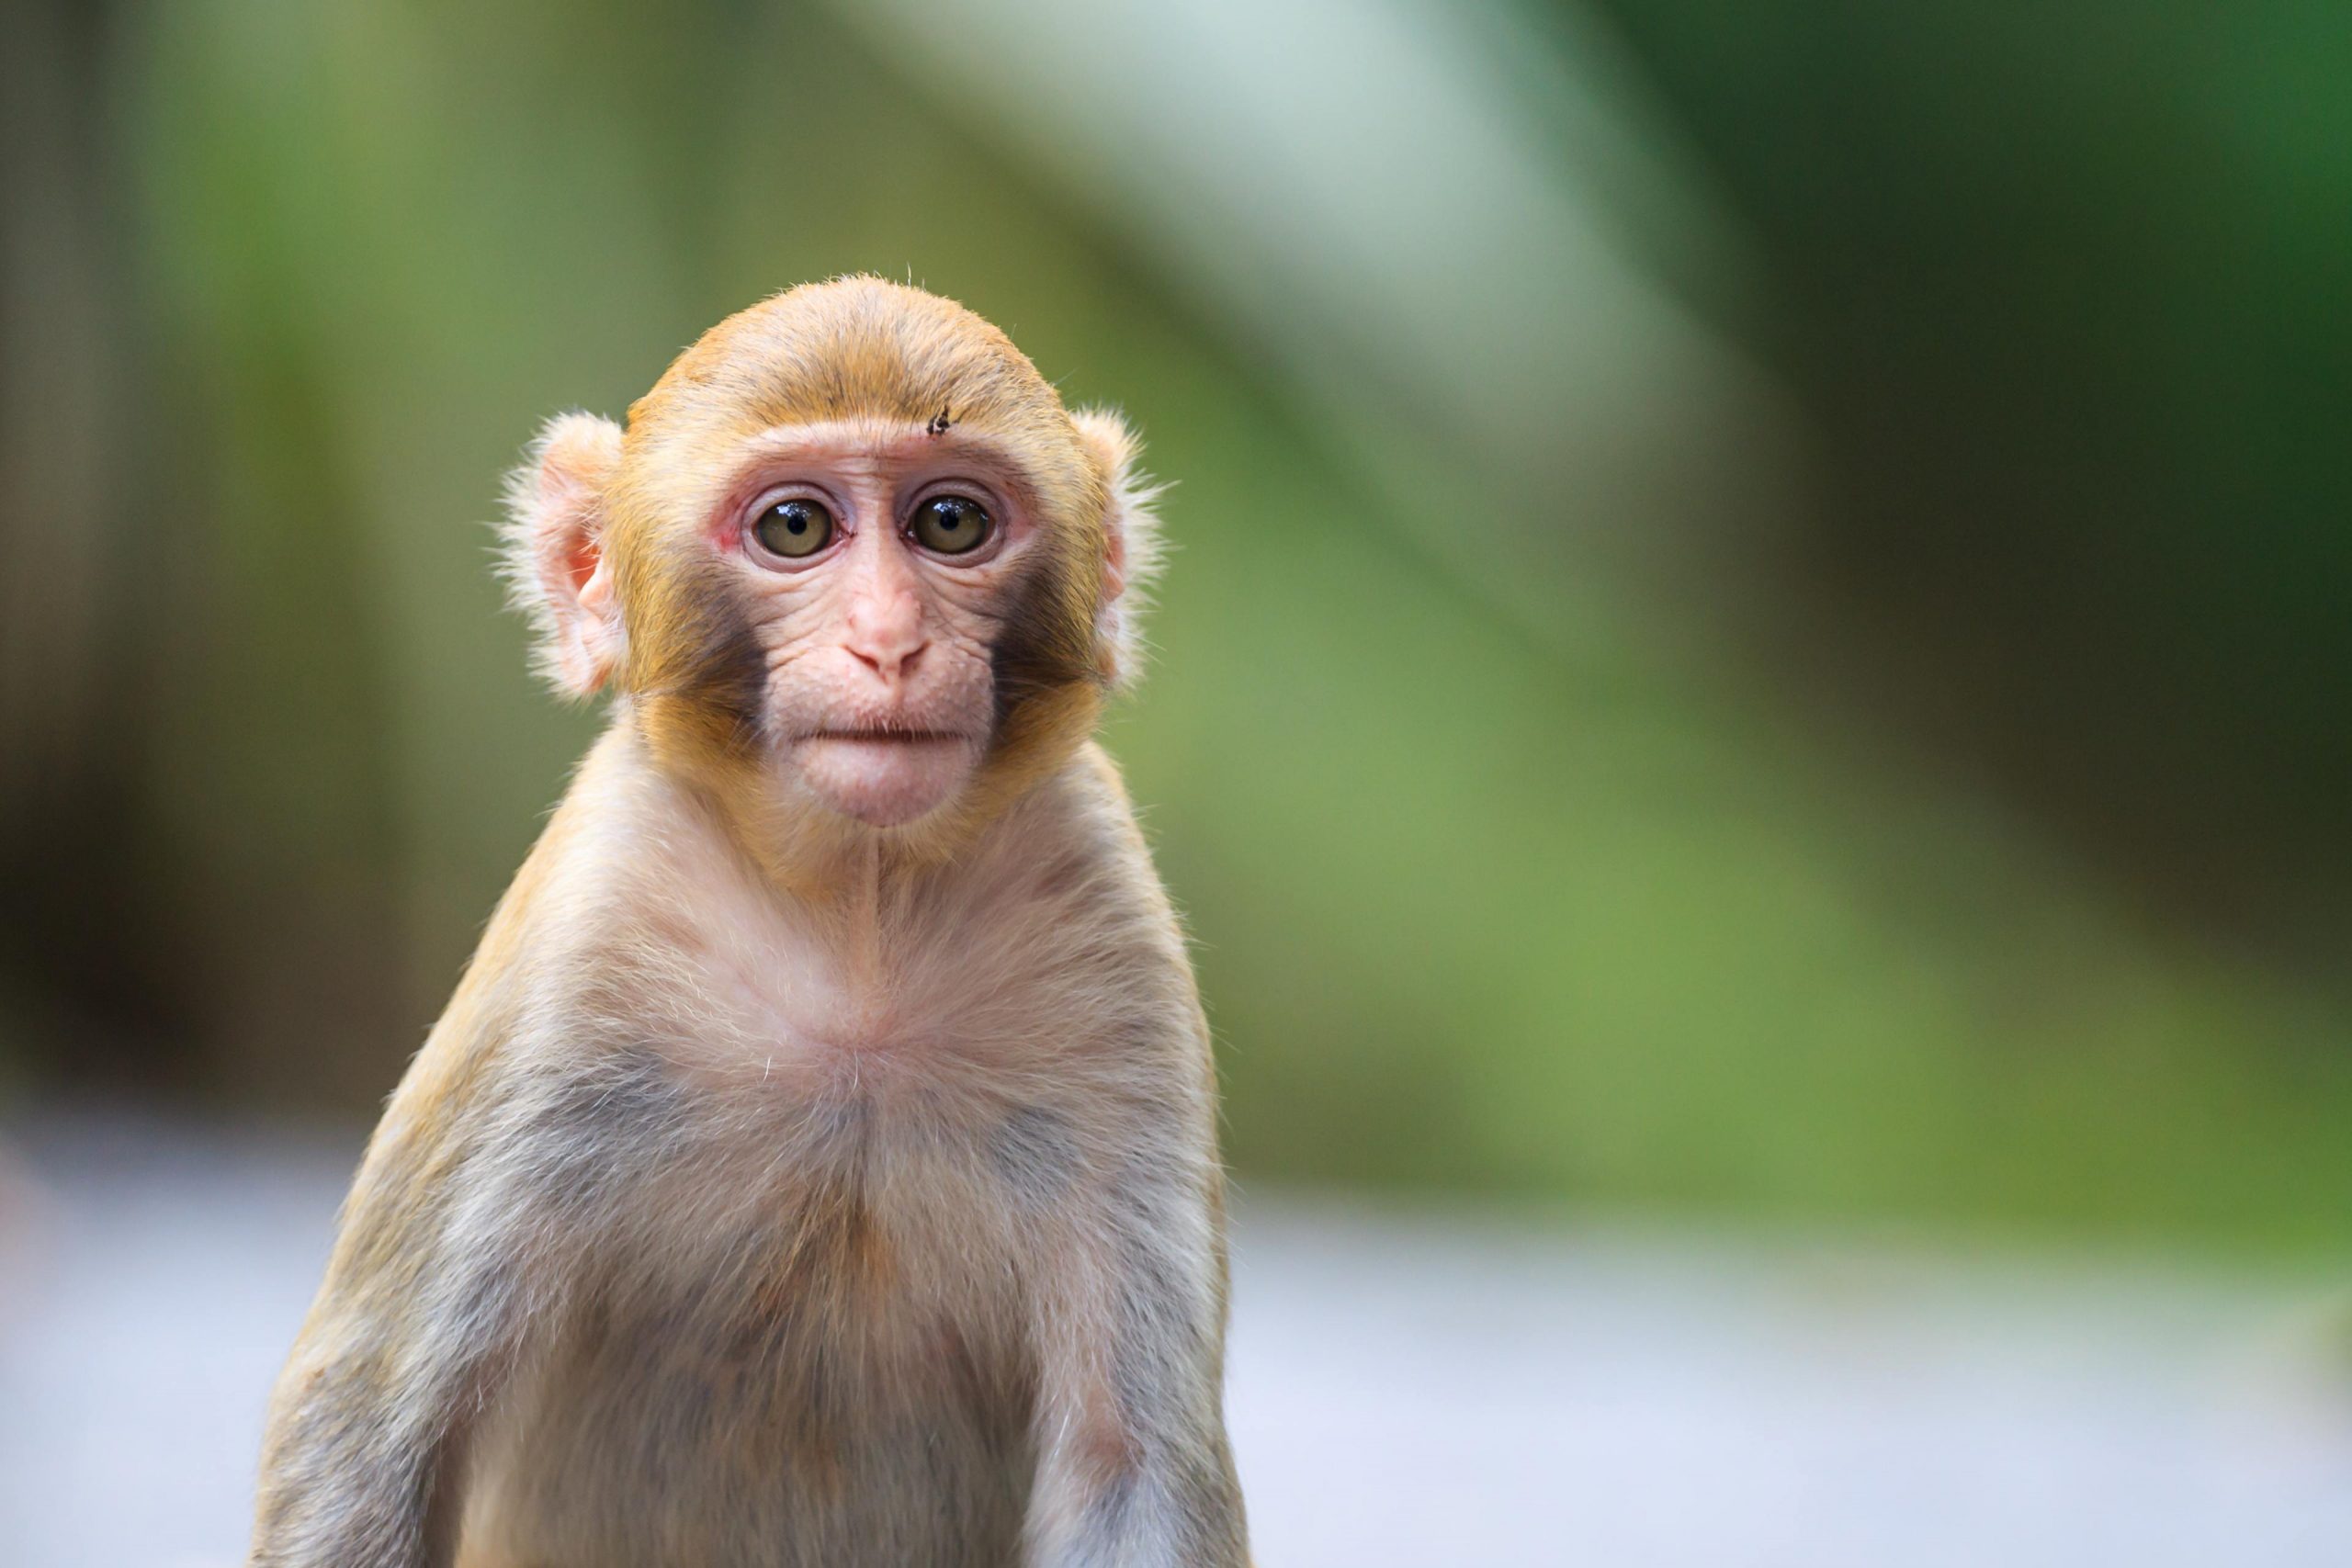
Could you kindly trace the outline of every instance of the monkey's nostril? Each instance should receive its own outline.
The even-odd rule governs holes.
[[[910,678],[921,656],[929,647],[926,640],[909,648],[873,644],[845,643],[843,648],[853,658],[888,682]]]

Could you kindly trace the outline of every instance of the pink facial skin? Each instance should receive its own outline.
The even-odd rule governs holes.
[[[1011,571],[1034,532],[1018,473],[987,444],[893,425],[829,421],[754,438],[713,529],[713,544],[734,562],[749,592],[750,615],[768,668],[768,733],[781,738],[775,765],[828,807],[873,827],[910,823],[952,800],[985,755],[995,716],[990,653]],[[910,528],[917,511],[941,495],[968,498],[987,513],[989,532],[973,549],[953,554],[924,547]],[[781,502],[811,502],[831,518],[831,538],[805,556],[786,556],[763,544],[759,522]]]

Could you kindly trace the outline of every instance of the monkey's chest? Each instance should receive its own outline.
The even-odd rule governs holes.
[[[1024,1239],[992,1190],[985,1154],[930,1128],[933,1142],[883,1163],[876,1146],[922,1131],[891,1125],[869,1102],[844,1100],[810,1110],[811,1125],[790,1129],[788,1161],[690,1138],[643,1175],[645,1213],[593,1239],[548,1324],[482,1429],[470,1468],[462,1563],[598,1565],[1012,1563],[1032,1480],[1035,1370],[1023,1325]]]

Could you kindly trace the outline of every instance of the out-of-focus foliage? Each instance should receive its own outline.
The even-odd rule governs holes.
[[[616,413],[711,320],[787,282],[857,267],[914,276],[1003,323],[1073,400],[1118,400],[1149,435],[1178,553],[1152,627],[1159,664],[1112,732],[1197,937],[1245,1175],[1478,1187],[1590,1201],[2188,1233],[2216,1242],[2329,1243],[2352,1196],[2344,743],[2352,348],[2338,279],[2352,145],[2317,12],[2236,11],[2170,32],[2120,4],[2069,4],[1998,17],[1620,0],[1597,13],[1408,4],[1152,8],[843,0],[830,7],[183,0],[170,6],[33,8],[6,59],[5,624],[0,624],[0,1075],[157,1078],[213,1095],[359,1108],[390,1086],[594,724],[533,690],[483,550],[500,474],[544,413],[575,404]]]
[[[2352,7],[2261,1],[2225,7],[2147,0],[2066,0],[2052,6],[1753,6],[1728,0],[1602,0],[1706,152],[1774,284],[1775,310],[1750,333],[1804,396],[1826,479],[1794,566],[1834,621],[1811,632],[1816,665],[1866,656],[1838,684],[1999,787],[2023,793],[2109,874],[2208,935],[2287,950],[2341,981],[2352,917],[2352,295],[2346,287],[2352,232]]]

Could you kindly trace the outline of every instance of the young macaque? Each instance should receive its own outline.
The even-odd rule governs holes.
[[[733,1565],[1231,1565],[1246,1562],[1244,1515],[1221,1415],[1226,1267],[1210,1046],[1183,941],[1113,765],[1091,738],[1105,696],[1135,670],[1134,605],[1156,552],[1133,436],[1110,413],[1073,412],[1002,333],[954,302],[869,276],[797,288],[725,321],[681,356],[620,426],[578,413],[551,423],[513,491],[510,568],[563,691],[613,693],[612,721],[497,910],[451,1003],[391,1100],[347,1201],[325,1282],[274,1395],[251,1562],[269,1568],[729,1568]]]

